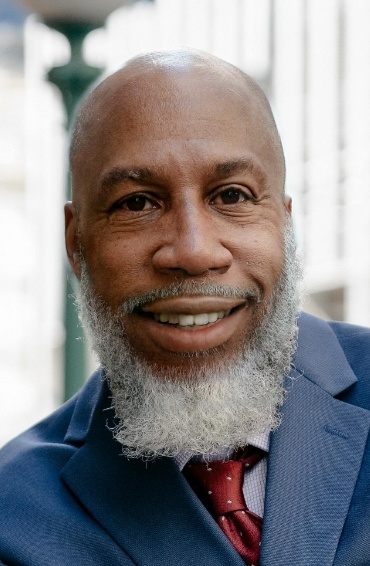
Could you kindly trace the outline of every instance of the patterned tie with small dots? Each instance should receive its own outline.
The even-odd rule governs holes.
[[[238,451],[232,460],[194,463],[187,464],[182,472],[197,495],[215,519],[232,544],[248,566],[258,566],[259,562],[261,534],[262,528],[262,518],[249,510],[246,505],[242,491],[245,467],[251,468],[266,455],[264,451],[249,445],[244,449]]]

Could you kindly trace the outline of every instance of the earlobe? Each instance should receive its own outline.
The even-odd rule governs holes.
[[[287,212],[290,216],[292,213],[292,199],[290,196],[286,195],[285,194],[284,201],[284,205]]]
[[[77,214],[76,210],[74,206],[71,202],[67,202],[64,209],[65,215],[65,240],[66,250],[69,262],[72,269],[77,278],[79,278],[80,274],[79,256],[78,249],[78,229]]]

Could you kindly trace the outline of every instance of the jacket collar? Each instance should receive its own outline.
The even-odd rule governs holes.
[[[347,361],[333,332],[327,323],[303,314],[299,322],[299,344],[294,361],[289,388],[282,412],[282,424],[272,436],[269,460],[262,545],[261,564],[293,565],[300,564],[332,564],[347,515],[360,468],[370,427],[370,412],[363,409],[343,402],[334,397],[355,383],[357,379]]]
[[[302,312],[298,320],[298,344],[297,349],[293,358],[293,377],[300,373],[332,396],[336,396],[355,383],[357,379],[347,360],[334,332],[328,323],[322,320]]]

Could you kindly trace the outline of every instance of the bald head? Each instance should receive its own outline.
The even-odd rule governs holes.
[[[281,174],[281,190],[284,191],[285,166],[283,152],[280,139],[269,103],[263,91],[253,79],[236,67],[210,54],[193,50],[179,50],[170,52],[153,52],[131,59],[124,67],[101,82],[86,98],[76,115],[70,149],[70,161],[74,194],[78,188],[77,173],[98,153],[104,152],[106,137],[112,141],[116,135],[115,127],[118,118],[125,121],[127,130],[134,126],[135,120],[141,120],[144,127],[148,114],[161,116],[168,123],[175,119],[179,112],[184,110],[192,114],[192,109],[198,104],[208,104],[210,112],[215,105],[222,111],[222,104],[226,107],[235,106],[239,121],[245,120],[246,129],[253,120],[253,135],[259,137],[264,144],[269,144]]]

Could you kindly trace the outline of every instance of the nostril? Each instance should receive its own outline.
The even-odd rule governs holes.
[[[195,248],[187,245],[184,241],[182,244],[164,246],[155,252],[152,259],[155,269],[160,270],[169,270],[173,273],[176,269],[182,275],[198,277],[206,275],[210,272],[218,272],[222,274],[226,272],[230,268],[233,258],[231,252],[227,249],[219,244]]]

